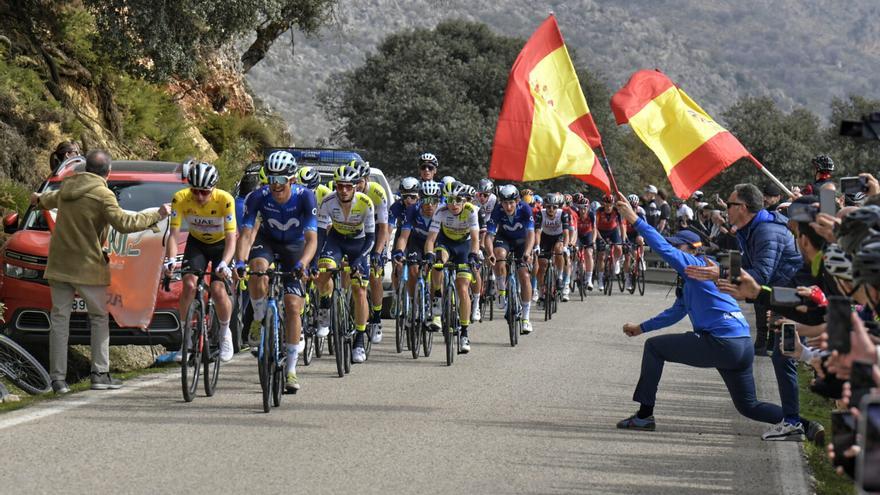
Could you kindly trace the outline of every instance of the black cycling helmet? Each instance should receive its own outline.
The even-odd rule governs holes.
[[[494,188],[494,184],[491,180],[487,178],[482,178],[478,184],[477,191],[481,193],[491,193]]]
[[[843,250],[853,257],[865,238],[876,232],[880,224],[880,206],[874,205],[868,205],[852,211],[845,216],[837,230],[838,244]]]
[[[864,240],[858,250],[853,260],[852,266],[853,280],[857,285],[862,284],[866,284],[875,287],[880,287],[880,234],[873,234]]]
[[[825,171],[830,172],[834,170],[834,163],[832,159],[827,155],[822,154],[816,156],[812,159],[812,163],[815,167],[817,172],[821,171]]]

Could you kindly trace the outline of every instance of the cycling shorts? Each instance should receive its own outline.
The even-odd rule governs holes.
[[[629,243],[635,246],[637,243],[637,238],[641,236],[640,235],[638,231],[628,232],[626,233],[627,239]]]
[[[525,238],[510,240],[500,237],[496,237],[494,241],[494,247],[503,249],[508,252],[513,251],[515,259],[520,260],[522,259],[525,253],[526,240]]]
[[[332,262],[333,267],[340,267],[344,255],[348,260],[348,264],[352,270],[356,270],[363,276],[365,281],[369,276],[369,261],[368,256],[363,255],[367,239],[344,236],[334,231],[331,231],[327,234],[324,246],[320,254],[320,262]]]
[[[417,255],[417,259],[421,261],[424,251],[425,240],[417,239],[416,240],[415,236],[410,236],[405,251],[405,253],[408,260],[413,254]]]
[[[182,269],[185,270],[206,271],[210,262],[211,268],[211,282],[217,282],[223,280],[215,274],[215,269],[223,258],[223,254],[225,247],[225,242],[219,242],[212,244],[208,244],[201,241],[192,236],[188,236],[183,256]]]
[[[460,265],[467,265],[468,261],[468,256],[470,252],[470,239],[466,238],[462,240],[456,241],[448,238],[441,232],[438,236],[435,251],[445,251],[449,256],[448,261]],[[457,273],[470,273],[469,267],[457,267]]]
[[[548,255],[553,253],[556,244],[563,241],[563,234],[553,235],[542,234],[540,241],[540,250],[541,254]]]
[[[621,244],[622,242],[619,229],[613,229],[609,230],[599,230],[599,237],[607,243],[614,244]]]
[[[588,248],[592,248],[594,243],[593,242],[593,238],[592,233],[588,233],[587,235],[581,236],[579,237],[578,241],[579,245]]]
[[[257,234],[249,255],[249,261],[256,259],[263,259],[270,263],[275,263],[278,271],[292,271],[297,262],[302,258],[304,247],[304,242],[289,243],[272,239],[270,234],[263,232],[261,228]],[[304,296],[304,291],[300,280],[290,276],[284,276],[284,289],[286,295]]]

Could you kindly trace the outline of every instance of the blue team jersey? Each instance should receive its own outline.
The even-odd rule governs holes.
[[[235,197],[235,208],[236,224],[240,230],[242,225],[244,217],[245,204],[246,198],[244,197]]]
[[[253,228],[258,214],[261,218],[260,230],[274,240],[287,243],[304,241],[304,231],[317,231],[317,215],[316,200],[314,192],[298,184],[292,184],[291,189],[291,197],[284,205],[279,204],[273,199],[269,186],[265,186],[249,194],[245,201],[245,209],[242,227]]]
[[[389,224],[399,228],[403,223],[407,208],[404,204],[402,199],[397,199],[389,208]]]
[[[404,217],[403,222],[400,228],[403,230],[410,230],[410,235],[409,240],[422,243],[426,240],[432,220],[432,216],[426,217],[421,213],[421,204],[418,203],[407,208]]]
[[[515,240],[525,238],[528,232],[534,231],[534,218],[531,208],[524,201],[519,201],[513,215],[509,216],[505,213],[499,201],[492,213],[487,224],[487,232],[492,235],[496,235],[505,239]]]

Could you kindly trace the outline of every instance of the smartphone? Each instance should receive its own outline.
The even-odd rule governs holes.
[[[842,467],[852,475],[855,469],[855,457],[851,458],[845,457],[844,453],[856,443],[856,421],[852,413],[848,411],[831,411],[832,442],[835,455],[833,465],[836,467]]]
[[[803,300],[797,293],[796,288],[781,287],[772,287],[771,298],[771,306],[790,307],[794,307],[805,304]]]
[[[842,354],[846,354],[850,352],[850,345],[851,319],[852,312],[851,301],[848,297],[842,296],[828,296],[827,326],[826,331],[828,333],[830,350],[836,350]]]
[[[732,249],[729,253],[729,280],[733,281],[737,281],[741,274],[741,252]]]
[[[828,215],[835,216],[837,212],[836,191],[829,189],[820,189],[819,193],[820,207],[819,211]]]
[[[790,354],[794,353],[796,349],[796,345],[795,341],[796,337],[796,325],[793,323],[783,323],[781,327],[782,332],[783,352]]]
[[[861,448],[861,453],[858,457],[858,466],[856,472],[856,486],[864,493],[876,493],[880,492],[880,451],[880,395],[866,397],[860,406],[861,416],[859,427],[860,434],[859,441]]]
[[[789,218],[794,221],[797,222],[809,223],[814,221],[819,210],[812,204],[802,203],[792,203],[788,208],[787,213]]]
[[[865,177],[857,176],[859,177],[845,177],[840,180],[840,189],[843,194],[854,194],[860,192],[867,192],[867,181]]]

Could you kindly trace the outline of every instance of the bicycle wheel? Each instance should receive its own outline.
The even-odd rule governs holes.
[[[486,291],[486,305],[488,306],[489,316],[489,320],[492,321],[494,320],[494,305],[497,294],[497,289],[495,285],[495,279],[487,277],[488,283]],[[487,272],[491,274],[491,271]]]
[[[243,328],[243,322],[242,307],[243,297],[237,287],[230,298],[233,305],[230,323],[230,327],[233,343],[233,353],[239,353],[246,339]]]
[[[312,361],[315,346],[314,344],[315,338],[311,331],[307,332],[304,329],[302,330],[303,334],[304,346],[302,355],[303,361],[304,366],[309,366]]]
[[[213,305],[209,303],[208,310],[208,314],[206,321],[207,328],[205,349],[202,360],[204,364],[204,387],[206,396],[210,397],[214,395],[218,381],[220,366],[221,362],[219,354],[220,350],[220,332],[219,323]]]
[[[638,289],[640,296],[644,296],[646,285],[645,273],[646,269],[644,259],[640,258],[637,265],[638,269],[638,279],[634,282],[638,287]]]
[[[352,337],[347,337],[344,341],[344,346],[343,344],[344,352],[343,351],[344,359],[344,371],[347,375],[351,370],[352,360],[352,356],[353,344]]]
[[[41,394],[51,390],[51,380],[45,368],[29,353],[17,343],[4,335],[0,335],[0,375],[4,375],[15,385],[31,395]]]
[[[617,282],[618,288],[620,293],[624,292],[625,286],[625,279],[624,270],[621,268],[615,277]]]
[[[190,402],[194,399],[198,385],[200,371],[202,366],[201,355],[204,334],[202,330],[204,323],[204,311],[203,302],[197,291],[197,296],[190,305],[184,325],[183,338],[181,344],[181,383],[185,402]]]
[[[447,366],[451,366],[454,360],[456,331],[455,326],[455,315],[457,311],[455,303],[455,293],[454,284],[446,283],[443,298],[443,309],[442,316],[444,340],[446,347],[446,360]]]
[[[406,285],[403,280],[400,280],[396,298],[397,302],[394,307],[395,325],[395,349],[397,353],[401,353],[404,349],[404,345],[406,330],[408,292],[407,294]]]
[[[267,309],[263,327],[264,329],[261,338],[261,350],[259,356],[259,365],[262,371],[263,381],[261,382],[262,388],[262,399],[263,409],[266,414],[270,411],[272,394],[274,388],[275,374],[275,333],[277,333],[275,308],[270,305]]]
[[[516,307],[518,300],[518,288],[515,281],[516,277],[515,275],[510,278],[508,285],[506,317],[508,321],[509,338],[511,347],[515,347],[517,344],[519,331],[517,323],[517,312]]]
[[[408,340],[410,345],[410,351],[413,358],[417,360],[421,351],[420,346],[420,339],[422,335],[422,328],[424,320],[423,287],[420,281],[416,286],[413,294],[414,298],[411,307],[409,318],[409,325],[407,329]]]
[[[344,338],[345,333],[344,322],[346,318],[345,311],[345,305],[342,299],[341,291],[334,289],[330,315],[331,327],[331,333],[333,337],[333,348],[338,376],[343,378],[346,372],[345,367],[346,354],[345,351]]]
[[[606,296],[610,296],[612,294],[613,282],[613,268],[612,263],[610,257],[605,259],[604,274],[604,285],[603,289]]]
[[[435,332],[430,330],[428,323],[428,321],[431,317],[431,309],[433,306],[433,302],[428,291],[434,289],[428,289],[427,287],[423,287],[423,299],[424,301],[422,323],[422,344],[424,357],[430,357],[432,352],[434,337]]]

